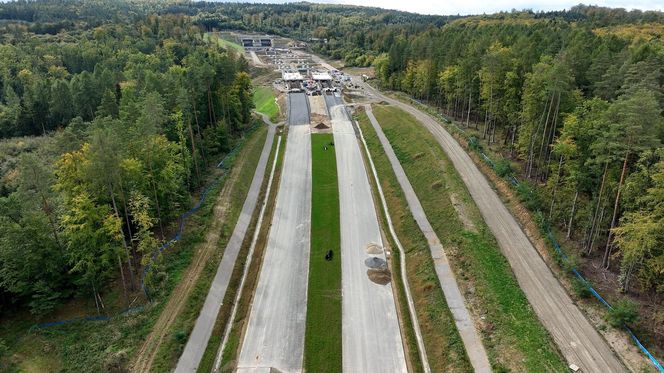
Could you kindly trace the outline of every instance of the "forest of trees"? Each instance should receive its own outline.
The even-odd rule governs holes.
[[[126,293],[140,288],[142,268],[164,242],[169,225],[192,204],[190,195],[201,187],[210,168],[251,125],[252,87],[245,58],[205,41],[202,28],[194,25],[188,16],[149,9],[150,3],[111,1],[88,2],[86,7],[76,0],[0,3],[0,64],[0,303],[1,309],[28,307],[33,313],[43,313],[75,295],[101,301],[100,294],[113,280],[120,279]],[[160,286],[159,264],[146,279],[149,286]]]
[[[548,220],[565,230],[567,236],[583,245],[581,256],[601,255],[603,268],[620,267],[622,290],[664,293],[664,150],[661,145],[664,140],[664,43],[648,34],[664,30],[664,23],[643,24],[632,38],[617,37],[610,29],[597,33],[592,22],[570,23],[561,19],[537,18],[526,13],[504,18],[482,17],[460,20],[438,29],[408,37],[396,36],[395,42],[375,58],[376,75],[385,87],[403,91],[437,106],[467,126],[479,128],[482,139],[523,164],[523,175],[538,187],[538,200],[534,202]],[[622,25],[612,26],[618,31]]]

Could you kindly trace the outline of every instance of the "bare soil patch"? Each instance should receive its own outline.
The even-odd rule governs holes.
[[[465,229],[472,232],[476,233],[477,229],[475,225],[470,217],[465,204],[454,192],[450,192],[449,197],[455,210]]]
[[[215,253],[230,203],[231,192],[240,172],[247,160],[246,156],[239,156],[216,200],[213,210],[214,217],[204,242],[197,249],[191,263],[182,276],[182,281],[176,286],[156,323],[137,354],[131,372],[149,372],[159,350],[160,345],[168,335],[171,327],[175,321],[177,316],[182,310],[206,264]],[[246,155],[246,146],[243,151]]]
[[[367,254],[376,255],[380,254],[384,251],[383,250],[378,244],[374,243],[369,243],[371,244],[367,245],[366,250]]]
[[[389,269],[385,268],[371,268],[367,270],[367,276],[371,281],[380,285],[388,285],[391,281],[391,273]]]

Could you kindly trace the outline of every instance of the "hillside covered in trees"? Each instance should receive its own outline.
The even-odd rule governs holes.
[[[103,302],[98,294],[119,278],[126,292],[140,290],[143,268],[156,254],[156,250],[169,239],[166,233],[177,217],[191,206],[190,195],[201,188],[208,172],[250,126],[252,102],[251,82],[245,58],[204,41],[202,31],[184,14],[160,14],[148,3],[117,2],[39,1],[0,4],[0,139],[0,230],[0,310],[24,308],[41,315],[74,296]],[[145,280],[151,289],[158,289],[163,277],[157,261]]]

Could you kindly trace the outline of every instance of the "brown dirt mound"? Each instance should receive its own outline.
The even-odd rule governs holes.
[[[387,268],[377,269],[371,268],[367,270],[367,275],[370,280],[375,283],[382,285],[386,285],[391,282],[391,272]]]
[[[321,122],[322,123],[320,123],[314,127],[317,129],[329,129],[330,127]]]
[[[382,253],[383,252],[382,248],[378,245],[374,243],[369,243],[371,244],[367,245],[366,250],[367,254],[377,255]]]

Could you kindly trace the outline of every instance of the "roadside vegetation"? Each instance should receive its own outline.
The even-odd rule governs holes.
[[[391,106],[375,105],[374,113],[393,147],[446,251],[480,331],[494,370],[535,371],[558,371],[566,368],[550,337],[537,318],[520,288],[499,248],[451,163],[437,144],[434,138],[407,113]],[[367,140],[373,153],[382,154],[382,150],[373,130],[367,129]],[[400,190],[389,169],[389,163],[385,158],[381,173],[391,175],[387,180],[394,180],[392,189]],[[455,207],[452,198],[463,208]],[[402,209],[408,209],[403,201]]]
[[[214,222],[209,222],[201,238],[198,251],[194,255],[195,259],[205,248],[212,251],[205,261],[203,269],[189,294],[179,294],[175,296],[187,296],[184,306],[176,315],[173,322],[167,332],[167,338],[160,344],[150,371],[159,372],[169,372],[173,370],[191,332],[207,295],[212,281],[217,271],[218,266],[236,223],[248,192],[266,139],[267,130],[261,121],[257,130],[251,134],[236,160],[237,166],[237,175],[228,186],[229,190],[229,196],[217,202],[224,205],[214,207],[214,209],[223,209],[223,215],[219,216],[215,210],[212,219],[222,219],[222,223],[216,226],[219,231],[211,232],[211,226],[215,226]],[[210,234],[217,235],[215,246],[210,248],[202,247],[211,243],[205,240]],[[186,278],[179,278],[178,282],[186,281]]]
[[[272,122],[276,123],[278,120],[280,112],[279,107],[276,102],[273,88],[270,86],[259,86],[255,87],[253,95],[253,100],[256,111],[260,112],[268,116]]]
[[[208,187],[223,176],[216,163],[225,158],[251,129],[252,89],[246,62],[223,48],[202,42],[203,32],[186,19],[172,14],[155,15],[152,5],[118,1],[87,4],[66,1],[56,4],[47,2],[0,4],[0,29],[0,75],[3,85],[0,95],[0,136],[3,140],[0,174],[0,303],[2,313],[0,369],[28,370],[35,361],[43,362],[48,372],[53,366],[72,371],[124,369],[188,266],[208,226],[210,209],[222,185],[217,183],[197,214],[189,216],[184,232],[179,232],[180,215],[193,207]],[[42,330],[31,329],[35,324],[90,316],[111,317],[110,321],[77,322]],[[159,249],[179,233],[181,238],[162,253]],[[175,330],[172,339],[186,339],[186,331]],[[14,21],[38,13],[28,24]],[[230,156],[225,166],[233,165]]]
[[[340,218],[339,195],[333,134],[313,134],[311,138],[312,156],[312,192],[311,237],[307,299],[307,312],[304,363],[305,370],[313,372],[337,372],[342,370],[342,332],[341,275]],[[325,258],[328,250],[332,250],[333,254],[329,261]]]
[[[103,371],[127,368],[141,345],[152,330],[155,322],[164,310],[165,301],[182,279],[196,252],[196,248],[202,244],[214,217],[215,198],[208,198],[197,213],[189,217],[182,239],[164,253],[164,264],[161,270],[167,275],[156,303],[141,305],[126,314],[119,314],[125,307],[120,284],[115,282],[104,295],[104,304],[112,319],[105,321],[77,321],[60,326],[55,326],[44,329],[34,328],[35,320],[30,314],[17,314],[4,319],[0,326],[0,333],[7,347],[0,358],[0,370],[37,371],[84,371],[88,369]],[[43,321],[70,319],[96,314],[95,300],[83,298],[58,307],[55,313],[44,317]],[[177,323],[165,336],[166,349],[181,349],[189,335]],[[217,195],[225,185],[225,180],[210,190],[210,196]],[[237,158],[230,158],[225,166],[231,171]],[[260,142],[261,135],[259,130],[250,135],[253,140]],[[168,370],[173,367],[163,367],[159,362],[155,370]],[[205,274],[199,281],[195,293],[199,293]],[[195,306],[194,296],[187,302],[187,307]],[[244,147],[240,155],[255,151]],[[251,166],[247,160],[243,166],[242,173]],[[235,193],[242,193],[238,186]],[[185,313],[195,312],[193,308]],[[184,314],[178,320],[188,317]]]

